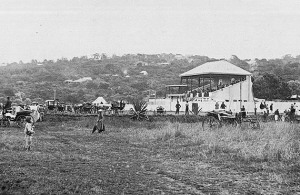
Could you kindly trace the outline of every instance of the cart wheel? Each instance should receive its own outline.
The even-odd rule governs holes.
[[[250,125],[251,129],[260,129],[260,124],[257,120],[256,122],[250,122]]]
[[[26,116],[25,115],[21,115],[17,117],[19,118],[16,119],[16,123],[18,127],[21,127],[19,128],[25,127],[26,120]]]
[[[208,124],[210,128],[216,128],[221,127],[221,124],[219,120],[212,116],[209,116],[208,119]]]
[[[5,125],[6,127],[10,127],[10,118],[7,118],[6,122],[5,120]]]
[[[239,124],[240,123],[236,120],[233,120],[231,123],[233,127],[237,127]]]
[[[0,125],[3,125],[5,127],[10,127],[10,119],[8,118],[4,119],[1,119]]]

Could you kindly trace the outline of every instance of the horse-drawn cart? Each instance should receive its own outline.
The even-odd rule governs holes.
[[[165,107],[159,106],[156,108],[156,114],[161,115],[165,115],[166,114],[166,110],[163,108]]]
[[[3,125],[9,127],[12,121],[16,123],[18,127],[24,127],[25,125],[25,121],[26,117],[31,117],[32,119],[30,120],[34,122],[34,118],[32,116],[32,112],[34,111],[29,110],[25,110],[23,109],[19,106],[13,106],[11,110],[8,110],[3,116],[1,112],[0,118],[1,116],[1,121],[0,119],[1,125]]]
[[[231,112],[230,112],[223,110],[216,110],[208,112],[207,112],[203,114],[202,112],[203,119],[202,122],[202,126],[204,129],[206,125],[207,126],[210,128],[218,128],[226,125],[237,126],[243,124],[241,123],[246,123],[251,129],[258,128],[259,130],[260,126],[259,119],[258,120],[257,116],[253,116],[243,117],[241,113],[238,113],[234,114]]]
[[[203,117],[202,123],[202,127],[205,128],[206,124],[209,128],[218,128],[224,126],[222,125],[230,124],[235,126],[239,123],[238,122],[237,116],[232,114],[232,113],[222,110],[215,110],[207,112],[201,114]]]

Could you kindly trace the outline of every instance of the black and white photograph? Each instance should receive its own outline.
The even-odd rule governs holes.
[[[174,195],[259,195],[300,194],[300,1],[295,0],[94,0],[0,0],[0,195]]]

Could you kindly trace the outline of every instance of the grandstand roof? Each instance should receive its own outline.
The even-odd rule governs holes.
[[[240,76],[247,75],[251,75],[251,73],[243,69],[228,62],[224,60],[220,60],[222,61],[218,61],[208,62],[199,66],[184,73],[180,74],[180,77],[201,76],[199,75],[242,75]]]

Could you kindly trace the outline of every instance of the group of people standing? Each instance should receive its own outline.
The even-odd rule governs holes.
[[[221,105],[220,106],[218,102],[216,102],[215,107],[216,110],[221,109],[225,110],[227,106],[226,106],[224,102],[223,101]],[[186,101],[185,106],[185,115],[189,115],[190,110],[189,107],[189,103],[190,102]],[[181,106],[178,100],[177,101],[177,102],[175,106],[176,108],[175,114],[179,114],[179,113]]]
[[[181,106],[178,100],[177,101],[177,102],[175,106],[176,108],[175,114],[179,114],[179,109],[180,111]],[[190,102],[186,101],[185,106],[185,115],[189,115],[189,103]]]
[[[287,116],[290,120],[290,121],[294,121],[296,116],[296,107],[297,107],[296,103],[291,104],[290,108],[284,111],[280,119],[280,114],[279,109],[275,109],[275,110],[273,113],[274,107],[273,103],[269,104],[271,105],[269,107],[267,103],[266,105],[266,102],[261,102],[260,104],[260,108],[262,115],[263,113],[263,117],[266,121],[266,119],[269,115],[274,113],[274,119],[275,121],[279,121],[281,119],[283,121],[285,121]]]

